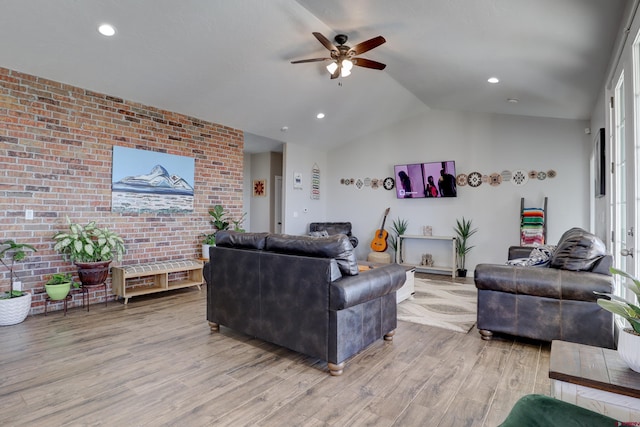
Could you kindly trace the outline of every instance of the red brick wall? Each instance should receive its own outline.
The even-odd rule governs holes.
[[[18,279],[23,282],[23,288],[33,292],[32,314],[42,312],[44,303],[44,283],[51,273],[65,271],[75,272],[75,267],[52,250],[52,234],[66,228],[66,215],[74,222],[86,223],[92,220],[119,233],[125,240],[127,251],[122,261],[113,265],[183,258],[196,258],[200,256],[200,234],[212,232],[207,209],[216,204],[222,204],[238,217],[242,212],[243,144],[242,131],[180,114],[166,111],[25,74],[0,68],[0,240],[11,239],[34,245],[39,250],[18,265]],[[113,145],[150,150],[195,158],[195,192],[194,211],[190,213],[166,214],[143,213],[125,214],[111,212],[111,189],[112,149]],[[0,291],[9,288],[9,273],[0,265]],[[34,210],[34,220],[25,220],[25,209]],[[78,305],[81,299],[79,294],[74,294],[73,305]],[[62,309],[58,303],[53,309]],[[109,280],[109,294],[112,299]]]

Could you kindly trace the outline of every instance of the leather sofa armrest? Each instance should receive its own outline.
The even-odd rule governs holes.
[[[530,256],[531,252],[534,248],[530,246],[510,246],[508,252],[508,260],[510,260],[522,258],[527,258]]]
[[[613,287],[612,278],[602,274],[580,271],[581,272],[541,267],[525,267],[491,264],[478,264],[473,275],[476,286],[479,290],[488,290],[516,294],[536,296],[557,299],[587,301],[594,301],[598,298],[592,291],[605,292],[612,292]]]
[[[345,276],[335,281],[330,284],[330,310],[342,310],[396,291],[403,285],[406,279],[406,269],[398,264],[389,264],[364,271],[355,276]]]

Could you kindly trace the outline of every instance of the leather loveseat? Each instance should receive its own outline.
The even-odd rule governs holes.
[[[613,315],[597,305],[595,291],[610,293],[614,287],[609,269],[612,263],[612,256],[607,254],[605,245],[598,237],[579,228],[572,228],[563,234],[550,257],[548,266],[531,266],[480,264],[475,269],[474,278],[478,293],[477,327],[483,339],[490,339],[495,332],[547,341],[562,340],[608,348],[614,348],[614,326]],[[521,258],[532,252],[536,248],[510,247],[508,259]]]
[[[218,331],[220,325],[328,362],[331,375],[341,375],[346,360],[379,339],[391,340],[397,325],[396,292],[403,284],[406,277],[404,268],[395,263],[360,272],[351,244],[346,236],[341,234],[327,237],[294,236],[278,234],[219,231],[216,235],[216,246],[210,248],[210,262],[205,267],[205,278],[208,284],[207,301],[207,318],[213,331]]]

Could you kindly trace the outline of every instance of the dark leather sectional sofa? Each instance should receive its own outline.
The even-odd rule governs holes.
[[[478,293],[477,327],[483,339],[490,339],[495,332],[547,341],[562,340],[608,348],[614,348],[614,323],[612,314],[598,306],[593,291],[612,293],[613,283],[609,268],[612,263],[612,256],[606,253],[606,247],[598,237],[579,228],[571,228],[561,237],[547,267],[480,264],[475,269],[474,278]],[[527,256],[534,248],[510,247],[509,259]]]
[[[221,231],[216,234],[216,246],[210,249],[210,262],[205,267],[205,278],[208,284],[207,301],[207,318],[213,331],[218,331],[220,325],[328,362],[329,370],[332,375],[342,374],[346,360],[379,339],[391,340],[397,325],[396,292],[404,283],[406,276],[404,268],[395,263],[360,272],[348,237],[341,234],[325,237],[296,236],[262,233],[241,233]]]

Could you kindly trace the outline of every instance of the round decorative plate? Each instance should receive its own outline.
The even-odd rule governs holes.
[[[456,184],[459,186],[466,186],[467,184],[467,175],[465,174],[458,174],[456,178]]]
[[[517,186],[521,186],[527,183],[529,179],[527,172],[523,170],[515,170],[514,172],[513,170],[512,178],[511,182],[515,185]]]
[[[387,190],[391,190],[393,189],[395,185],[395,181],[394,180],[392,177],[388,177],[383,180],[383,187]]]
[[[485,183],[489,182],[489,176],[487,175],[482,175],[482,182]]]
[[[502,180],[505,181],[510,181],[512,178],[512,172],[508,170],[505,170],[501,172]]]
[[[378,189],[379,187],[379,180],[376,178],[375,178],[371,180],[371,188],[374,189]]]
[[[554,178],[558,175],[557,174],[555,170],[548,170],[547,173],[547,177],[550,178]]]
[[[348,178],[344,178],[344,185],[349,185],[350,183],[350,179]]]
[[[482,183],[482,176],[483,175],[478,172],[471,172],[467,177],[467,179],[469,186],[473,187],[477,187],[481,185]]]
[[[355,184],[355,179],[354,178],[350,178],[350,184]]]
[[[340,178],[340,184],[343,184],[344,186],[344,181],[346,181],[342,178],[341,180]]]
[[[371,179],[367,177],[367,178],[364,179],[364,185],[368,187],[369,186],[371,185]]]
[[[542,180],[546,179],[547,175],[545,172],[541,171],[539,173],[538,171],[537,178],[538,180]]]
[[[362,189],[363,185],[364,187],[364,182],[359,178],[358,178],[355,183],[355,185],[358,189]]]
[[[500,185],[502,181],[502,177],[500,174],[496,173],[492,173],[489,177],[489,183],[491,186],[495,186]]]
[[[529,179],[536,179],[538,174],[538,172],[534,170],[530,170],[528,174]]]

